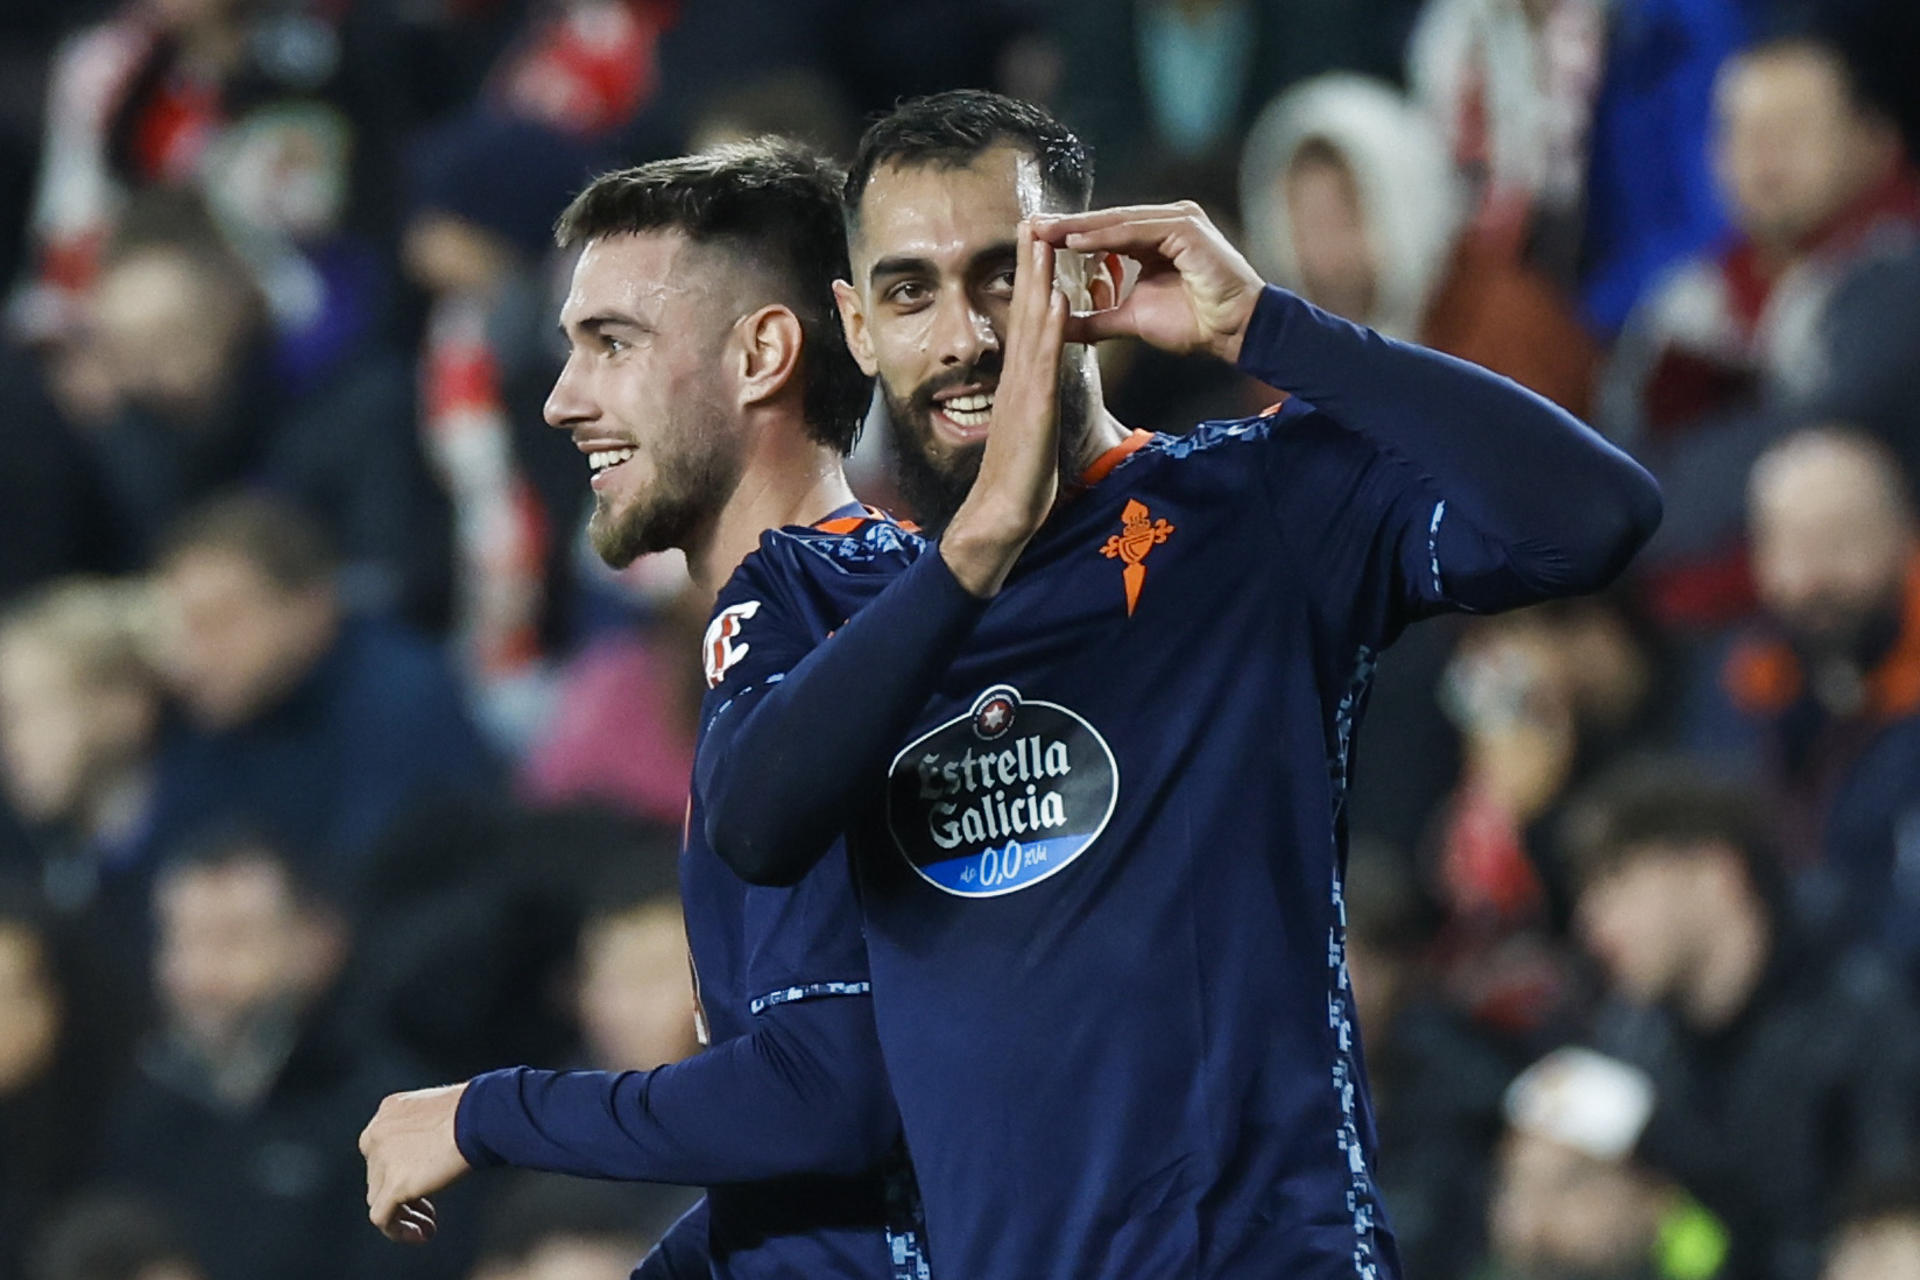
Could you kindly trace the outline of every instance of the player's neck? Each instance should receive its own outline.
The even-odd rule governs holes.
[[[843,459],[833,447],[814,442],[798,420],[756,433],[733,493],[719,513],[703,546],[689,547],[689,568],[695,582],[705,590],[717,591],[747,554],[756,548],[764,531],[789,525],[811,525],[856,500],[844,474]]]
[[[1131,433],[1105,406],[1103,401],[1096,398],[1093,404],[1089,428],[1078,458],[1072,460],[1071,473],[1062,479],[1074,479],[1083,474],[1108,452],[1125,441]]]
[[[1079,348],[1088,399],[1087,407],[1089,427],[1078,458],[1063,460],[1068,464],[1061,479],[1070,482],[1076,480],[1112,449],[1124,442],[1130,434],[1129,428],[1118,420],[1106,406],[1100,370],[1091,348]]]

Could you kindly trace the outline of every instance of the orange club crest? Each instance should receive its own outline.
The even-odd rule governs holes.
[[[1145,578],[1144,560],[1153,548],[1166,541],[1176,528],[1164,518],[1153,519],[1146,505],[1135,499],[1128,499],[1121,516],[1122,532],[1109,537],[1101,549],[1101,554],[1110,559],[1117,559],[1123,562],[1122,576],[1125,589],[1128,617],[1134,613]]]

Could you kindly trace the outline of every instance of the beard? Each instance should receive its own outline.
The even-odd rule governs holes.
[[[587,530],[595,552],[611,568],[624,569],[640,556],[674,548],[687,549],[716,517],[738,483],[741,459],[722,430],[703,430],[691,419],[678,423],[659,449],[648,451],[656,470],[650,490],[632,498],[624,510],[616,512],[599,493]]]
[[[914,518],[930,536],[937,536],[948,524],[972,488],[981,466],[986,440],[949,450],[935,441],[932,419],[935,395],[951,387],[990,382],[997,386],[1004,358],[993,352],[973,365],[928,379],[903,399],[883,377],[880,381],[881,393],[892,426],[891,449],[895,483]],[[1058,463],[1062,477],[1074,474],[1081,462],[1091,427],[1091,391],[1083,359],[1062,359],[1058,392]]]

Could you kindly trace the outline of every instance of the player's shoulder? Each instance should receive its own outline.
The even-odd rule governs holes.
[[[749,599],[790,599],[815,595],[823,585],[830,590],[837,581],[863,579],[875,575],[888,576],[911,565],[928,543],[915,527],[872,508],[860,514],[833,518],[812,526],[788,526],[764,531],[756,548],[744,558],[716,597],[718,608]]]
[[[928,544],[915,528],[873,508],[860,515],[840,517],[811,526],[788,526],[763,532],[758,548],[743,561],[742,570],[751,575],[786,580],[800,579],[815,582],[841,577],[897,572],[911,564]]]
[[[1230,456],[1242,448],[1278,439],[1318,412],[1312,404],[1298,397],[1287,396],[1251,417],[1203,420],[1185,434],[1158,434],[1140,453],[1160,456],[1176,461],[1191,461]]]

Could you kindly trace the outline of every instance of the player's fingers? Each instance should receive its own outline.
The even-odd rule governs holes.
[[[1049,297],[1055,292],[1052,280],[1052,247],[1024,233],[1019,239],[1014,296],[1009,309],[1005,359],[1001,381],[1004,388],[1015,389],[1024,387],[1029,381],[1038,332],[1044,327]]]
[[[430,1202],[423,1198],[402,1203],[396,1215],[395,1222],[406,1235],[408,1243],[424,1244],[430,1242],[437,1233],[437,1219]]]
[[[1051,248],[1033,236],[1030,225],[1023,221],[1017,234],[1014,290],[1008,314],[1009,342],[1014,344],[1008,355],[1015,356],[1019,349],[1014,340],[1031,328],[1044,314],[1046,292],[1051,286],[1051,271],[1042,268],[1042,254],[1050,254]]]
[[[1032,219],[1035,234],[1055,245],[1065,244],[1067,237],[1121,224],[1189,218],[1199,212],[1199,207],[1190,201],[1171,204],[1150,204],[1118,206],[1078,213],[1034,215]]]
[[[1046,313],[1035,345],[1036,377],[1045,387],[1057,388],[1067,321],[1072,311],[1064,293],[1057,288],[1051,290]]]
[[[1094,344],[1115,338],[1136,336],[1133,317],[1129,309],[1124,304],[1120,306],[1070,314],[1064,324],[1064,342],[1080,344]]]
[[[1192,221],[1183,216],[1125,222],[1068,234],[1064,239],[1065,247],[1080,252],[1097,253],[1114,252],[1143,261],[1172,258],[1179,237],[1192,229]]]

